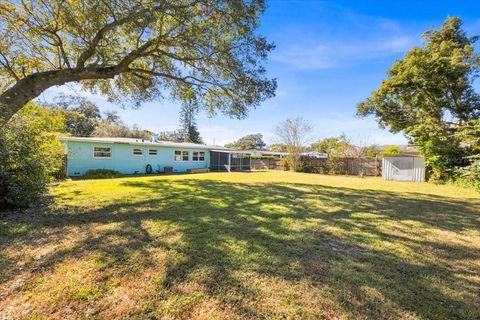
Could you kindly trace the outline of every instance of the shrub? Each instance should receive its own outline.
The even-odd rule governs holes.
[[[388,146],[384,151],[379,154],[381,158],[382,157],[388,157],[396,155],[399,155],[401,152],[400,147],[395,145],[391,145],[393,146]]]
[[[64,150],[58,139],[58,133],[63,127],[63,118],[58,113],[53,113],[33,104],[28,104],[7,123],[0,126],[0,207],[28,207],[38,202],[46,190],[47,184],[53,179],[52,174],[58,170],[62,162]]]
[[[305,165],[296,169],[297,172],[310,173],[321,173],[318,168],[315,167],[310,165]]]
[[[320,160],[315,158],[305,157],[301,157],[301,160],[297,172],[312,173],[325,173],[326,161],[324,162],[320,162]]]
[[[83,177],[83,178],[88,179],[102,179],[117,178],[123,176],[120,172],[114,170],[108,169],[89,169],[91,170],[87,170]]]
[[[455,179],[455,183],[462,186],[474,188],[480,191],[480,155],[477,155],[468,157],[471,162],[471,164],[465,167],[460,168],[456,169],[455,174],[456,172]]]
[[[340,174],[344,174],[344,165],[343,158],[333,155],[328,157],[327,164],[329,174],[337,175]]]

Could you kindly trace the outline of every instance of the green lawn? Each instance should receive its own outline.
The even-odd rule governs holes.
[[[376,178],[339,177],[285,172],[261,172],[257,173],[218,173],[112,179],[67,181],[51,187],[52,203],[48,208],[5,214],[0,219],[0,319],[96,319],[191,319],[465,319],[480,319],[480,198],[476,192],[450,186],[389,182]]]

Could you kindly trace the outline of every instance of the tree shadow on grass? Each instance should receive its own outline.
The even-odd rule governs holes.
[[[67,248],[61,248],[31,263],[29,267],[33,274],[47,272],[66,259],[94,253],[98,255],[105,272],[135,273],[142,269],[160,263],[151,252],[166,252],[165,273],[156,284],[157,293],[151,291],[151,299],[165,300],[175,294],[182,295],[178,288],[193,282],[206,298],[215,298],[237,318],[270,318],[275,311],[260,307],[262,294],[244,275],[281,279],[293,286],[304,281],[314,290],[327,290],[336,311],[353,318],[396,318],[412,316],[434,319],[480,318],[480,310],[475,298],[480,295],[478,279],[480,272],[475,267],[480,255],[476,247],[441,238],[442,232],[464,233],[480,229],[479,213],[480,203],[414,193],[401,194],[390,192],[293,183],[275,184],[271,183],[255,184],[228,183],[210,180],[191,180],[173,181],[158,179],[148,181],[128,181],[123,184],[136,190],[151,192],[151,199],[146,201],[119,201],[100,210],[66,211],[36,215],[32,217],[15,217],[15,223],[30,226],[14,233],[2,232],[0,239],[0,248],[9,248],[19,241],[28,241],[41,237],[45,230],[54,230],[57,238],[62,231],[72,227],[83,229],[82,238]],[[318,310],[310,309],[297,300],[284,302],[295,306],[293,314],[281,314],[277,317],[319,317]],[[162,316],[154,304],[139,312]],[[11,268],[2,273],[4,282],[15,277],[15,270]],[[106,226],[113,224],[110,228],[92,233],[89,226]],[[193,311],[181,309],[184,314]],[[323,303],[314,299],[310,303]]]

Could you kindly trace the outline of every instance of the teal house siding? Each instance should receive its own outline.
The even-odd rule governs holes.
[[[67,168],[68,176],[83,176],[88,169],[110,169],[118,171],[124,174],[145,173],[148,163],[152,166],[153,172],[163,172],[166,165],[172,167],[174,172],[184,172],[188,169],[193,169],[208,168],[210,163],[210,148],[204,145],[184,143],[178,143],[144,142],[140,139],[110,138],[112,139],[102,138],[97,139],[91,138],[75,138],[73,137],[61,139],[67,150]],[[98,158],[94,157],[94,147],[104,147],[111,148],[111,157],[107,158]],[[188,161],[175,161],[175,151],[188,151]],[[193,161],[193,152],[205,152],[205,159],[202,161]],[[143,151],[142,155],[134,155],[134,149],[140,149]],[[149,150],[157,150],[156,155],[151,155]]]

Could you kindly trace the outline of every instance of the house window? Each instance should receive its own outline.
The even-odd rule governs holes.
[[[157,156],[158,152],[158,150],[156,149],[149,149],[149,155],[152,156]]]
[[[134,148],[133,151],[133,155],[136,156],[142,156],[143,154],[143,149],[138,148]]]
[[[192,161],[205,161],[205,152],[193,152],[192,155]]]
[[[175,153],[175,161],[188,161],[189,159],[189,151],[182,151],[176,150]]]
[[[111,158],[112,150],[111,152],[111,147],[94,147],[93,152],[94,159],[95,158]]]

